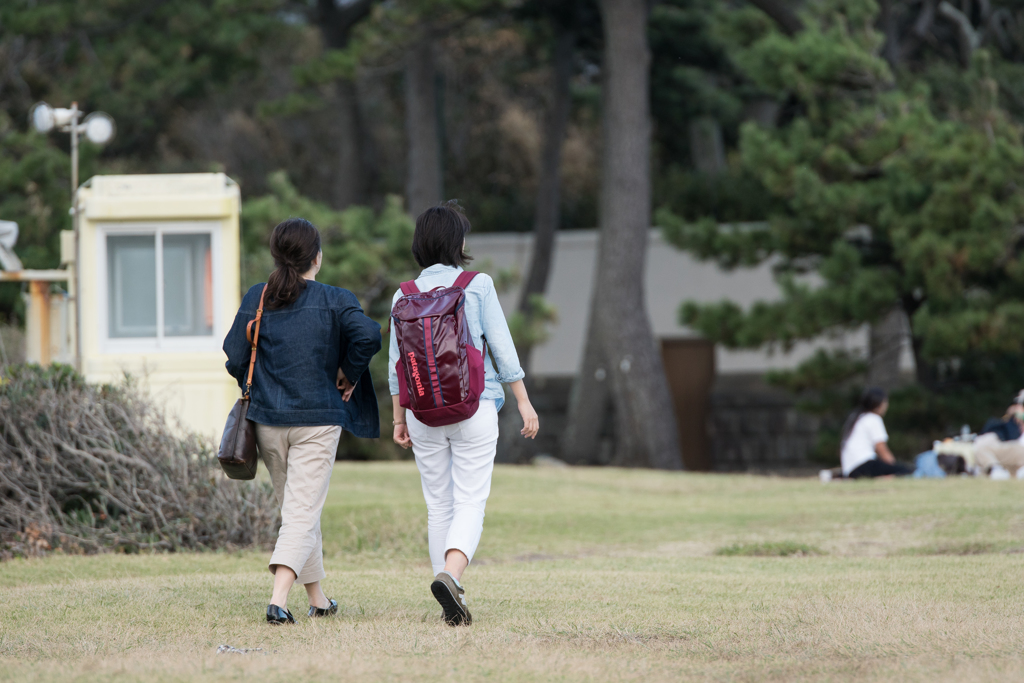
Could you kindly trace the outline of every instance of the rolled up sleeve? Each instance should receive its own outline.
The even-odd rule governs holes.
[[[481,322],[486,341],[495,362],[498,382],[508,384],[521,380],[525,377],[507,322],[491,279],[486,277],[486,290],[484,294],[481,315]]]
[[[396,333],[394,327],[393,319],[389,326],[389,364],[388,368],[389,376],[389,390],[391,395],[395,396],[399,394],[399,384],[396,367],[399,359],[399,352]],[[392,309],[401,295],[400,289],[393,297]]]

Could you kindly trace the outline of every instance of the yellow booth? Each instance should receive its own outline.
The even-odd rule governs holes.
[[[225,371],[221,345],[240,303],[239,187],[223,173],[147,175],[95,176],[79,189],[79,263],[75,263],[74,233],[66,233],[62,242],[62,260],[78,272],[77,284],[80,288],[80,368],[91,382],[118,382],[127,373],[137,379],[166,410],[172,422],[176,417],[190,430],[217,437],[231,407],[239,395],[237,384]]]

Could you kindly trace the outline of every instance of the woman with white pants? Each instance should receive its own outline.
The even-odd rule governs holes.
[[[473,345],[482,352],[489,348],[490,356],[484,354],[485,383],[476,413],[461,422],[439,427],[426,426],[400,404],[399,385],[396,368],[399,358],[397,335],[391,334],[389,358],[389,381],[394,407],[394,441],[404,448],[412,447],[420,475],[428,516],[428,546],[435,579],[430,589],[442,606],[446,623],[456,625],[472,623],[461,581],[481,539],[485,507],[489,492],[498,437],[498,412],[505,401],[501,383],[510,384],[524,422],[522,436],[535,439],[540,423],[527,395],[519,360],[491,278],[479,273],[465,289],[465,317]],[[465,238],[471,228],[468,220],[453,202],[429,209],[418,217],[412,244],[413,256],[424,269],[415,282],[421,292],[452,286],[470,258],[465,252]],[[404,295],[400,289],[394,296],[393,305]]]

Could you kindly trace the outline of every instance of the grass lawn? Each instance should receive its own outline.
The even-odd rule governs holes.
[[[1024,482],[953,479],[820,484],[817,480],[594,469],[497,468],[482,543],[465,580],[475,625],[456,629],[443,625],[430,592],[425,537],[425,512],[413,464],[338,464],[323,522],[328,592],[343,608],[338,618],[272,629],[262,621],[270,590],[266,552],[48,558],[0,563],[0,681],[227,680],[253,681],[366,680],[707,680],[1021,681],[1024,677]],[[243,655],[215,653],[220,644],[263,650]],[[290,596],[293,612],[305,612],[301,587]]]

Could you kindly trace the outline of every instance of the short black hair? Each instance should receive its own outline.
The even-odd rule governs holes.
[[[864,413],[873,411],[889,399],[886,391],[879,387],[868,387],[863,391],[857,408]]]
[[[439,205],[428,209],[417,217],[412,244],[412,252],[417,263],[424,268],[437,264],[452,266],[465,266],[473,259],[464,251],[464,242],[471,229],[471,224],[456,200],[450,200]]]

